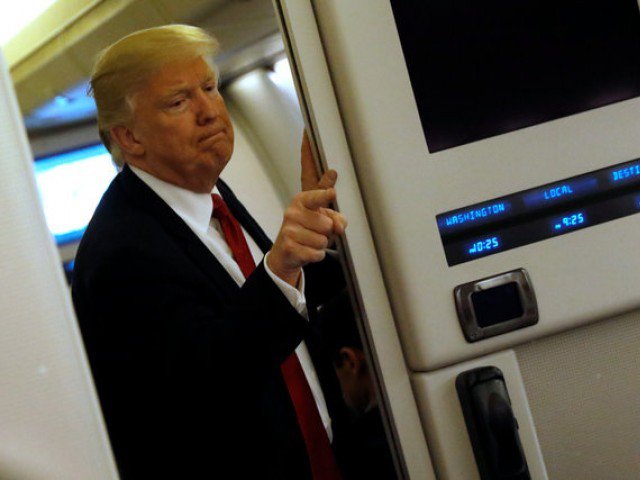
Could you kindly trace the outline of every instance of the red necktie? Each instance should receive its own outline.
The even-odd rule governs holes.
[[[249,248],[240,225],[231,213],[226,203],[219,194],[212,194],[214,207],[212,216],[219,221],[226,240],[232,252],[233,257],[246,279],[251,274],[256,267],[255,262]]]
[[[342,478],[337,467],[325,428],[323,424],[309,385],[297,356],[294,351],[281,365],[281,370],[291,397],[310,461],[313,480],[338,480]],[[217,194],[212,194],[214,208],[212,216],[219,221],[226,240],[232,252],[233,257],[246,279],[256,266],[239,223],[233,216],[221,196]]]

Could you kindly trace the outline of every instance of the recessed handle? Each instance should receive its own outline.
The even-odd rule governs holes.
[[[456,379],[456,387],[478,467],[482,480],[531,480],[529,470],[519,437],[517,421],[512,411],[511,404],[502,372],[496,367],[482,367],[461,373]]]

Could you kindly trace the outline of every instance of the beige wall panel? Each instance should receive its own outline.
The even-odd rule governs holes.
[[[63,479],[68,480],[104,480],[117,478],[116,472],[68,291],[65,285],[56,251],[39,204],[31,158],[24,129],[19,120],[18,107],[10,87],[8,74],[0,54],[0,199],[3,209],[0,219],[0,329],[0,478],[15,480]]]
[[[636,480],[640,478],[640,364],[640,311],[518,347],[516,352],[541,446],[550,478],[560,480]]]
[[[222,177],[230,186],[236,195],[255,218],[270,238],[274,241],[282,222],[284,206],[280,199],[281,195],[276,186],[272,181],[264,161],[253,147],[243,127],[234,121],[235,139],[234,152],[231,160],[223,172]]]
[[[516,357],[513,351],[508,350],[445,368],[427,374],[415,373],[411,376],[415,392],[420,407],[422,423],[426,434],[439,480],[481,480],[476,464],[473,451],[455,385],[456,377],[462,372],[481,367],[494,366],[502,370],[514,414],[518,422],[520,439],[526,458],[532,480],[556,479],[547,475],[527,397]]]

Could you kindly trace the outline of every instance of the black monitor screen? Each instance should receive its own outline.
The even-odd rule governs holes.
[[[429,150],[435,152],[635,97],[640,95],[640,14],[637,0],[435,0],[421,1],[391,0],[393,10]]]

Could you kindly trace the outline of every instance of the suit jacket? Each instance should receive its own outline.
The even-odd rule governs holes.
[[[262,262],[240,288],[178,215],[126,166],[106,191],[86,231],[77,253],[72,290],[73,299],[115,456],[122,479],[201,478],[310,479],[308,457],[288,392],[280,371],[280,364],[305,337],[313,358],[314,350],[308,322],[296,312],[267,274]],[[333,264],[323,262],[306,269],[308,310],[313,315],[317,303],[345,283]],[[264,252],[272,243],[223,182],[217,185],[233,213]],[[327,395],[328,410],[339,415],[342,410],[329,363],[316,365],[323,386],[333,392]]]

